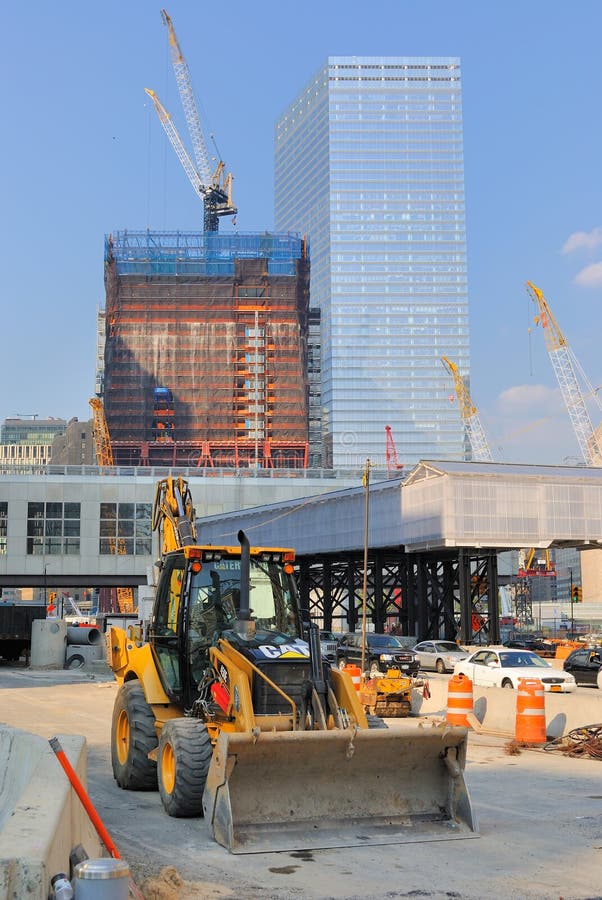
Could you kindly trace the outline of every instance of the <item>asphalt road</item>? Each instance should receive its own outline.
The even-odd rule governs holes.
[[[505,739],[471,734],[466,777],[480,825],[479,839],[303,852],[233,856],[212,841],[202,820],[177,820],[165,816],[157,793],[122,792],[115,784],[111,774],[109,736],[116,684],[107,677],[65,671],[35,672],[22,668],[0,667],[0,721],[49,738],[58,733],[84,734],[88,741],[88,787],[93,803],[138,883],[172,865],[188,884],[174,892],[154,895],[191,900],[227,897],[269,900],[412,898],[453,898],[459,900],[549,898],[602,900],[602,761],[575,759],[541,750],[528,750],[515,757],[505,752]],[[402,727],[391,719],[390,727]]]

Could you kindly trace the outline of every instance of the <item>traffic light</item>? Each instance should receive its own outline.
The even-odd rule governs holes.
[[[582,587],[579,585],[574,585],[572,589],[572,603],[578,603],[582,602]]]

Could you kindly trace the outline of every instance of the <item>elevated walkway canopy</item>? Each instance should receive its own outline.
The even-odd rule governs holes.
[[[393,480],[370,483],[368,543],[369,547],[367,603],[372,624],[378,632],[395,620],[405,633],[421,639],[442,638],[470,643],[496,643],[500,640],[497,559],[498,551],[528,547],[599,547],[602,543],[602,468],[556,467],[476,462],[445,462],[424,460],[415,467],[405,481]],[[241,527],[255,545],[293,547],[298,555],[301,602],[327,628],[357,629],[362,605],[365,489],[360,486],[298,500],[291,500],[200,520],[198,530],[202,543],[231,543]]]
[[[370,483],[369,544],[371,548],[404,547],[407,553],[455,548],[487,548],[499,550],[528,547],[558,547],[602,544],[602,468],[537,466],[478,462],[421,461],[403,482],[396,480]],[[199,524],[202,541],[218,544],[235,539],[239,527],[247,532],[252,543],[268,546],[293,546],[300,555],[358,550],[364,543],[365,489],[360,486],[299,500],[288,501],[203,519]]]

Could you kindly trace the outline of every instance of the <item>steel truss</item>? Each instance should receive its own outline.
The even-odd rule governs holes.
[[[410,554],[400,547],[395,549],[372,550],[368,555],[367,596],[367,616],[375,631],[383,632],[387,623],[399,625],[403,634],[415,634],[418,640],[437,638],[451,640],[459,639],[463,643],[498,643],[500,638],[497,566],[496,550],[466,549]],[[298,557],[300,599],[305,615],[321,623],[323,628],[338,631],[355,631],[361,626],[363,571],[363,551]]]

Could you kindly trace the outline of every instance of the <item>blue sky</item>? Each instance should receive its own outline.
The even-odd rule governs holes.
[[[273,223],[273,127],[279,114],[329,55],[458,55],[462,64],[472,372],[471,390],[495,456],[502,461],[557,463],[573,460],[579,453],[539,328],[530,330],[535,310],[524,289],[527,278],[543,290],[575,355],[594,386],[602,384],[601,326],[602,266],[602,116],[602,70],[599,64],[602,3],[587,0],[565,3],[536,0],[455,0],[388,0],[287,3],[259,0],[251,4],[236,0],[223,5],[173,0],[167,6],[188,62],[202,117],[216,136],[222,156],[234,175],[239,229],[270,228]],[[198,229],[202,210],[142,89],[153,88],[184,130],[159,5],[137,0],[54,4],[38,1],[9,5],[3,16],[5,39],[1,60],[3,139],[0,145],[3,383],[0,398],[0,419],[20,414],[87,418],[94,385],[96,308],[104,303],[103,235],[118,228]]]

